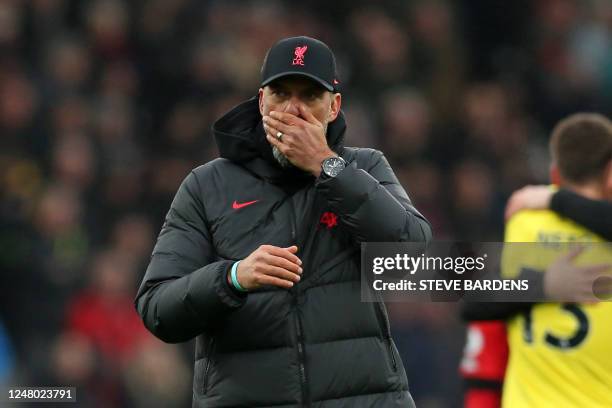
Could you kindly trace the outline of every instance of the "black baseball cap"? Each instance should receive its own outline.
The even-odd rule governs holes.
[[[322,85],[328,90],[334,92],[338,90],[339,83],[336,74],[336,63],[334,55],[330,48],[324,43],[316,39],[305,36],[299,36],[282,39],[270,48],[264,60],[261,72],[262,76],[262,87],[279,78],[291,75],[300,75],[311,78]]]

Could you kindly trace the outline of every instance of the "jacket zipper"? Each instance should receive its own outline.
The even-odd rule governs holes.
[[[298,362],[299,370],[299,374],[302,396],[302,402],[301,406],[306,407],[310,406],[309,403],[309,397],[307,383],[307,378],[305,366],[305,357],[304,344],[303,331],[300,318],[299,319],[297,308],[297,295],[294,295],[295,317],[295,322],[297,334]]]
[[[300,407],[307,407],[307,379],[305,367],[305,360],[303,338],[303,332],[300,320],[298,314],[298,296],[297,287],[295,286],[288,290],[292,297],[292,302],[294,310],[294,322],[296,331],[298,358],[298,375],[300,383],[301,397]],[[296,214],[293,202],[292,201],[292,196],[288,195],[286,199],[288,202],[291,233],[291,240],[290,245],[297,245],[297,231]]]
[[[388,349],[388,351],[390,355],[392,363],[393,370],[394,372],[397,371],[397,363],[394,352],[393,347],[393,343],[391,338],[389,336],[387,339]]]
[[[395,355],[393,348],[393,343],[391,334],[390,329],[390,323],[388,317],[383,308],[384,306],[381,299],[376,304],[379,316],[381,316],[384,325],[383,329],[386,343],[387,343],[388,351],[392,365],[393,371],[397,371],[397,363]]]
[[[294,197],[290,196],[288,198],[290,211],[291,227],[291,240],[292,240],[291,244],[293,245],[297,245],[296,238],[297,240],[297,229],[296,218],[296,214],[294,206],[292,199]]]
[[[203,393],[205,396],[208,390],[208,382],[209,374],[211,363],[213,351],[214,341],[214,337],[211,337],[211,338],[209,342],[207,353],[207,357],[204,374],[203,383],[202,388],[203,386]]]

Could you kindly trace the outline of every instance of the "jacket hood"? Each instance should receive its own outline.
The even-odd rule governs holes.
[[[286,179],[295,180],[313,178],[310,174],[296,168],[282,168],[273,156],[272,149],[265,136],[257,97],[253,97],[233,108],[219,119],[212,126],[212,131],[221,157],[241,165],[261,177],[273,182],[281,182]],[[328,144],[332,150],[339,154],[342,153],[346,124],[342,110],[334,122],[329,123],[327,135]]]

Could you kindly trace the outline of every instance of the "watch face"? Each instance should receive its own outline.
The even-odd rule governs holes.
[[[323,161],[322,166],[323,171],[326,175],[330,177],[334,177],[338,174],[345,168],[345,164],[344,160],[338,157],[332,157]]]

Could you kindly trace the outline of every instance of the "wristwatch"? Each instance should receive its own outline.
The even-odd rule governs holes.
[[[322,171],[321,174],[324,179],[328,178],[332,178],[338,175],[346,166],[346,162],[342,157],[336,156],[332,156],[322,161],[321,164]]]

